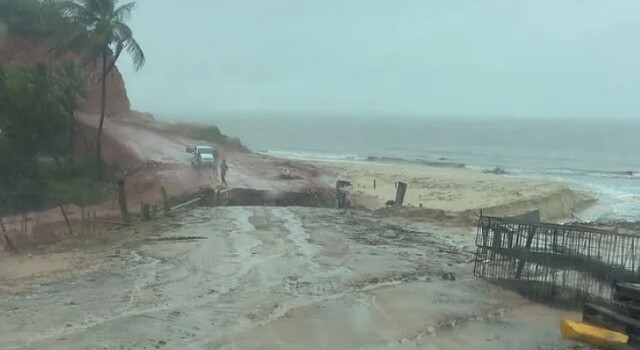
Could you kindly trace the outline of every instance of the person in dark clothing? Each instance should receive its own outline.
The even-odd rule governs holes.
[[[222,185],[226,187],[227,185],[228,187],[226,180],[226,173],[228,169],[228,166],[225,159],[222,159],[220,166],[221,184]]]

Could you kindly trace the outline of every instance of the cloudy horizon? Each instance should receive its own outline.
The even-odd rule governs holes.
[[[267,2],[252,0],[225,2],[217,0],[168,0],[137,0],[138,6],[130,23],[148,58],[147,65],[139,72],[134,72],[127,57],[120,62],[133,108],[158,114],[203,114],[227,111],[437,115],[495,115],[515,117],[634,118],[640,106],[639,78],[640,46],[636,35],[640,30],[640,3],[624,0],[611,3],[594,0],[578,1],[439,1],[401,0],[392,2],[364,0],[275,0]]]

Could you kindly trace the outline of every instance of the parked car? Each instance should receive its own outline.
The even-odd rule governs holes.
[[[215,167],[216,162],[217,152],[213,147],[207,146],[196,146],[192,147],[187,147],[186,149],[187,153],[193,154],[191,161],[192,166],[199,168],[206,167],[211,168]]]

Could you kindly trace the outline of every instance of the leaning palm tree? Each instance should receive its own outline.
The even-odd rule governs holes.
[[[63,11],[70,19],[78,29],[65,46],[81,50],[86,53],[88,61],[94,62],[99,58],[102,65],[101,78],[101,100],[100,117],[96,145],[96,159],[102,175],[102,134],[104,122],[106,105],[106,85],[107,77],[114,67],[122,52],[126,50],[132,57],[135,70],[139,70],[145,64],[145,54],[133,36],[131,28],[126,24],[135,6],[134,2],[128,3],[118,7],[119,0],[72,0],[63,2],[62,7]]]

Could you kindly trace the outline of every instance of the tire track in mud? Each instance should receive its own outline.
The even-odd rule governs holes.
[[[368,290],[357,281],[370,281],[369,276],[359,276],[358,270],[351,269],[357,262],[346,257],[353,257],[355,251],[366,251],[371,248],[349,237],[351,231],[377,230],[376,223],[366,218],[352,225],[336,220],[337,213],[293,208],[243,207],[194,210],[169,222],[159,222],[152,230],[160,240],[147,241],[130,254],[131,258],[109,268],[109,273],[122,276],[116,286],[107,286],[109,302],[67,326],[63,324],[32,339],[24,339],[11,349],[46,348],[45,344],[66,348],[53,340],[62,339],[69,344],[87,344],[103,339],[105,345],[123,345],[127,348],[153,348],[148,339],[178,339],[190,348],[215,348],[228,346],[248,331],[296,314],[296,310],[347,296],[351,300],[360,300]],[[344,257],[336,259],[326,255],[327,244],[334,241],[345,245]],[[86,276],[77,281],[85,289],[91,288],[94,284]],[[79,306],[94,300],[82,295],[76,295]],[[102,334],[121,334],[118,339],[110,340],[102,338]],[[389,276],[391,281],[409,279],[405,275]],[[325,241],[321,237],[329,234],[335,236],[335,240]],[[185,241],[180,237],[201,237],[205,239]],[[381,255],[394,256],[391,249]],[[69,312],[68,316],[71,320],[77,313]],[[170,236],[179,240],[161,240]],[[0,348],[7,343],[0,339]],[[386,267],[375,274],[387,272]],[[59,307],[54,311],[69,311]],[[362,257],[372,259],[366,252]],[[137,332],[126,332],[133,327]]]
[[[151,267],[150,271],[153,271],[159,260],[137,254],[133,252],[120,261],[115,263],[105,264],[100,270],[81,277],[81,280],[72,283],[77,290],[71,300],[59,306],[55,312],[62,312],[69,315],[69,307],[75,305],[87,305],[91,308],[98,308],[89,316],[71,318],[65,322],[57,322],[54,326],[47,329],[41,329],[29,336],[27,340],[20,340],[12,341],[13,345],[6,346],[0,343],[0,348],[7,349],[42,348],[34,345],[48,340],[61,339],[76,335],[109,322],[130,317],[139,313],[135,310],[131,310],[139,293],[144,290],[148,280],[153,280],[154,276],[143,273],[147,278],[140,281],[131,275],[127,276],[126,272],[142,270],[146,267]],[[41,310],[35,310],[37,303],[42,302],[55,310],[56,302],[50,297],[45,301],[37,300],[48,294],[56,294],[71,281],[58,281],[50,285],[51,292],[39,293],[28,298],[27,306],[22,308],[27,310],[31,307],[33,312],[39,313]],[[126,282],[131,281],[132,287],[121,294],[113,295],[109,294],[101,296],[101,291],[92,286],[96,280],[105,278],[105,276],[113,278],[109,280],[115,282],[120,281],[124,287]],[[107,270],[119,267],[118,265],[130,265],[122,273]],[[101,310],[99,305],[93,305],[100,302],[101,297],[107,298],[106,305],[101,305],[107,310]],[[118,306],[108,306],[114,303]]]

